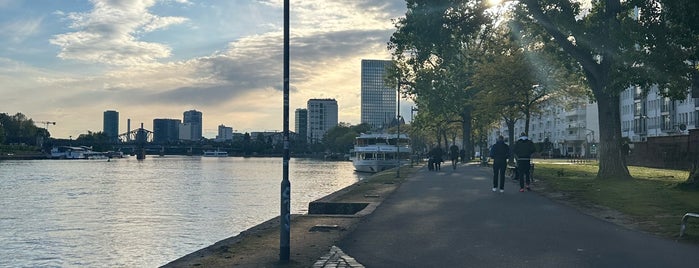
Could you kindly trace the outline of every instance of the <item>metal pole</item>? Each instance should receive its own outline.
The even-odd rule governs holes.
[[[289,81],[289,0],[284,0],[284,37],[283,74],[284,78],[283,83],[284,98],[283,103],[283,137],[284,141],[283,158],[283,179],[281,183],[281,204],[280,227],[280,261],[285,262],[289,261],[290,255],[290,192],[289,169]]]
[[[400,118],[400,91],[401,83],[400,78],[399,78],[397,86],[397,123],[398,121],[397,134],[396,144],[397,150],[396,157],[397,163],[397,167],[396,178],[400,178],[400,147],[399,143],[400,139],[400,123],[401,125]]]

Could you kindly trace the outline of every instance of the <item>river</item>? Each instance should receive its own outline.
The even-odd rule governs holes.
[[[169,156],[162,157],[150,156],[142,161],[131,158],[104,160],[19,160],[0,161],[0,267],[156,267],[219,241],[279,215],[282,174],[282,158],[201,157]],[[328,162],[306,159],[290,159],[289,175],[291,184],[291,213],[306,213],[308,203],[356,182],[368,175],[354,172],[351,162]]]

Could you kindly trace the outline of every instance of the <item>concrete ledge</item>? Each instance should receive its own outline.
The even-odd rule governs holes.
[[[314,201],[309,203],[308,214],[321,214],[338,215],[336,214],[345,215],[353,215],[359,212],[367,207],[370,203],[340,203],[332,202]]]

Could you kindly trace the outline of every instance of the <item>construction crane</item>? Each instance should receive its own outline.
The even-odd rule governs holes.
[[[40,123],[45,125],[45,128],[48,132],[48,126],[51,125],[56,125],[56,122],[52,121],[39,121],[36,123]]]

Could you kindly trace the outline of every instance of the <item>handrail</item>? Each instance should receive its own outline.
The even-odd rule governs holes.
[[[699,214],[697,213],[687,213],[682,217],[680,233],[679,237],[681,237],[683,236],[686,229],[686,224],[689,218],[692,217],[699,218]]]

